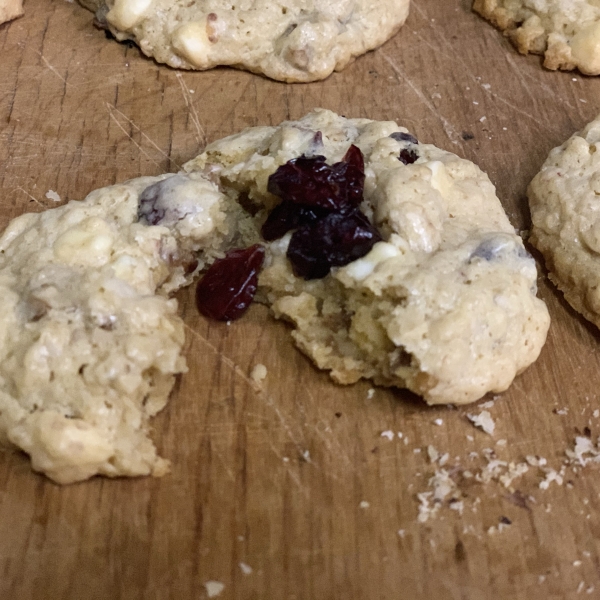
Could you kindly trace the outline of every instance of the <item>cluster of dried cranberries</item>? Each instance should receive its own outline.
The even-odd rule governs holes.
[[[291,263],[295,275],[308,280],[326,277],[332,267],[345,265],[367,254],[382,237],[358,207],[362,201],[365,175],[363,155],[358,147],[351,145],[342,161],[329,165],[324,156],[307,157],[303,156],[289,161],[277,169],[268,179],[268,191],[281,198],[281,203],[270,212],[260,232],[267,242],[277,239],[294,229],[286,254]],[[258,244],[250,248],[230,250],[225,257],[213,263],[197,286],[196,295],[197,307],[202,314],[218,320],[232,320],[240,317],[250,305],[257,287],[258,275],[264,259],[264,248]],[[402,149],[398,159],[405,164],[412,164],[419,157],[414,149]],[[399,132],[390,136],[399,141],[419,142],[412,135]]]

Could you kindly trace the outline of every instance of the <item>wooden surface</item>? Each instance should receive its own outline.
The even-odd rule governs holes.
[[[542,277],[539,290],[554,320],[542,355],[489,410],[497,425],[493,438],[472,426],[465,415],[482,407],[430,409],[406,391],[378,389],[369,395],[369,382],[338,388],[293,348],[286,326],[270,319],[264,307],[253,307],[245,318],[229,327],[197,316],[188,289],[178,295],[187,327],[186,351],[191,371],[180,380],[166,410],[153,421],[154,437],[162,455],[172,460],[172,473],[161,479],[95,480],[62,488],[31,472],[25,456],[11,452],[0,453],[0,599],[168,599],[207,598],[206,581],[223,582],[222,599],[290,600],[353,599],[451,600],[600,598],[600,466],[566,470],[563,483],[539,489],[544,474],[534,467],[513,485],[522,495],[511,495],[499,482],[460,484],[464,514],[444,505],[430,521],[419,523],[417,494],[431,489],[427,483],[436,468],[427,461],[427,444],[451,455],[445,468],[479,468],[486,460],[468,455],[493,446],[501,459],[521,462],[526,455],[540,455],[558,470],[577,432],[600,435],[598,331],[578,317]],[[133,177],[173,171],[213,140],[251,125],[274,124],[321,106],[349,116],[399,120],[420,138],[477,162],[490,176],[515,227],[527,229],[529,222],[524,190],[549,151],[600,112],[600,79],[542,70],[539,58],[519,56],[497,31],[470,12],[470,0],[413,0],[409,21],[393,40],[323,82],[290,86],[226,68],[203,73],[177,72],[143,57],[137,49],[111,42],[91,25],[91,13],[65,0],[26,0],[25,17],[0,27],[0,227],[17,214],[56,206],[45,194],[52,189],[63,199],[83,198],[92,189]],[[257,362],[269,369],[261,392],[248,376]],[[504,516],[513,523],[499,532],[488,533]],[[403,433],[403,439],[381,437],[386,430]]]

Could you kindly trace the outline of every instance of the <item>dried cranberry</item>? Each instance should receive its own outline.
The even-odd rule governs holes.
[[[331,213],[319,221],[301,227],[293,233],[287,252],[287,256],[292,265],[295,275],[308,279],[317,279],[325,277],[333,266],[343,266],[367,254],[376,242],[381,240],[381,235],[358,208],[348,213]]]
[[[417,152],[413,149],[401,149],[398,159],[404,164],[406,165],[414,163],[418,158]]]
[[[334,211],[356,206],[361,202],[364,183],[364,163],[361,151],[356,146],[351,145],[343,160],[332,165],[328,165],[324,156],[307,157],[303,156],[291,160],[281,166],[268,179],[268,191],[278,196],[283,200],[302,205],[322,208]]]
[[[196,304],[199,311],[206,316],[217,320],[228,321],[239,318],[247,309],[251,303],[256,291],[258,282],[258,274],[263,262],[265,254],[264,248],[258,244],[245,249],[236,249],[229,251],[223,259],[216,260],[209,268],[198,284],[196,290]]]
[[[262,227],[261,232],[263,238],[267,241],[271,241],[280,238],[289,231],[303,225],[313,222],[322,218],[328,214],[327,210],[317,207],[311,207],[295,204],[289,201],[283,201],[272,210]]]
[[[409,133],[403,132],[395,132],[388,136],[397,141],[401,142],[406,141],[404,142],[409,142],[413,144],[418,144],[418,141],[416,137]]]

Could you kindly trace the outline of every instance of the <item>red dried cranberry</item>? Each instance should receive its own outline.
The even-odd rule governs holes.
[[[401,149],[398,159],[404,164],[406,165],[414,163],[418,158],[417,152],[413,149]]]
[[[333,266],[343,266],[367,254],[376,242],[381,240],[381,235],[358,208],[348,213],[331,213],[318,222],[303,226],[296,230],[292,235],[287,252],[287,256],[291,263],[295,274],[306,279],[317,279],[325,277]]]
[[[270,241],[281,238],[290,230],[323,218],[329,212],[318,207],[311,207],[295,204],[289,201],[283,201],[272,210],[262,227],[261,232],[262,236],[266,241]]]
[[[223,259],[216,260],[209,268],[198,284],[196,290],[196,304],[198,309],[203,315],[217,320],[228,321],[237,319],[245,312],[251,303],[256,291],[258,282],[258,275],[264,259],[265,251],[263,247],[258,244],[245,249],[236,249],[229,251]]]
[[[326,164],[324,156],[307,157],[303,156],[291,160],[281,166],[268,179],[268,191],[278,196],[283,200],[302,205],[322,208],[334,211],[358,205],[362,199],[364,180],[364,163],[361,151],[357,147],[352,145],[347,152],[343,160],[332,165]]]

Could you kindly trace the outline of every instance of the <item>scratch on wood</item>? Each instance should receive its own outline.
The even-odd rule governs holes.
[[[107,102],[105,103],[110,117],[115,123],[136,146],[140,151],[146,157],[159,167],[162,166],[158,162],[147,153],[138,142],[136,142],[130,134],[115,116],[115,112],[128,123],[132,127],[165,158],[176,166],[179,171],[182,167],[167,154],[127,116],[113,105]]]
[[[14,191],[19,190],[26,194],[29,198],[43,208],[46,208],[46,205],[45,205],[36,198],[29,193],[24,189],[22,187],[18,186]]]
[[[38,52],[42,60],[49,70],[55,74],[65,85],[69,85],[65,78],[58,72],[56,68],[52,66],[49,62],[43,55],[41,52]]]
[[[191,93],[184,80],[181,74],[177,72],[176,76],[180,84],[185,102],[189,112],[190,117],[196,129],[197,137],[200,146],[199,153],[206,145],[206,137],[205,132],[202,126],[197,112],[192,100]]]
[[[202,342],[217,355],[218,355],[220,360],[228,367],[239,377],[245,381],[254,391],[258,392],[262,391],[259,385],[247,375],[244,372],[234,361],[222,354],[218,348],[217,348],[206,339],[188,325],[184,323],[184,327],[198,340]]]
[[[454,128],[446,118],[438,112],[436,108],[430,100],[425,95],[408,77],[389,56],[380,50],[381,54],[391,67],[400,82],[405,82],[413,91],[430,111],[441,121],[444,131],[452,143],[458,143],[459,135]]]

